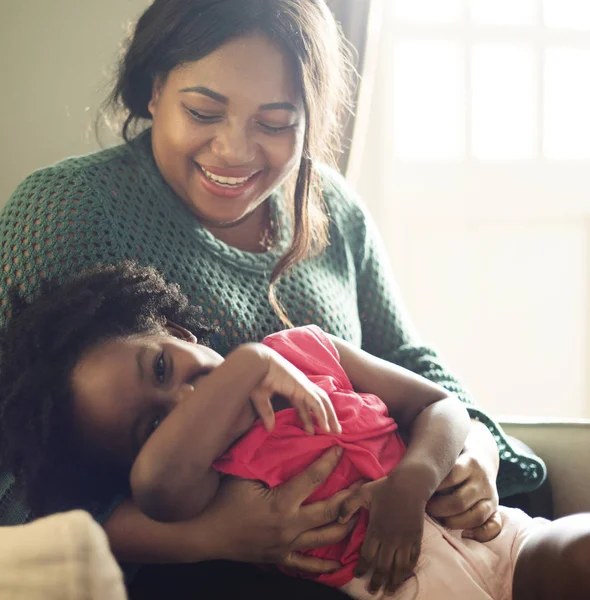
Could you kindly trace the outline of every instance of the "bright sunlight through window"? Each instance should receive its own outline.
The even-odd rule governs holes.
[[[456,161],[471,157],[480,161],[565,160],[590,160],[590,0],[388,0],[394,37],[392,76],[394,153],[397,158],[406,161]]]

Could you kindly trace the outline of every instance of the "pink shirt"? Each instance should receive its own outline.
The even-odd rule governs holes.
[[[265,338],[263,343],[276,351],[304,373],[310,380],[328,393],[343,430],[341,435],[326,434],[316,429],[316,436],[306,434],[294,409],[287,409],[276,413],[276,428],[269,434],[260,421],[224,455],[213,465],[218,471],[248,479],[261,480],[270,487],[282,484],[301,472],[332,446],[339,444],[345,451],[336,469],[328,478],[305,502],[310,503],[328,498],[361,479],[374,480],[384,477],[394,469],[405,452],[405,447],[397,431],[397,423],[389,416],[386,405],[375,395],[356,393],[339,362],[339,355],[333,343],[318,327],[313,325],[279,332]],[[308,573],[297,573],[297,575],[315,579],[330,586],[339,587],[351,580],[367,527],[368,513],[363,510],[357,526],[345,540],[337,544],[304,552],[308,555],[342,562],[342,568],[333,573],[317,575]]]

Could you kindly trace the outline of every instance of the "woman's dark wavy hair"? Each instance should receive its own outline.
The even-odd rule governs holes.
[[[64,282],[44,282],[34,298],[27,302],[14,291],[11,295],[11,316],[0,334],[0,468],[13,474],[22,493],[35,516],[81,507],[90,510],[104,510],[104,504],[128,488],[128,471],[93,455],[76,432],[73,421],[71,378],[72,370],[84,353],[101,342],[121,336],[162,331],[166,321],[173,321],[192,331],[200,339],[208,334],[200,308],[190,305],[178,286],[167,284],[156,270],[126,262],[116,266],[96,266]]]
[[[333,163],[335,155],[340,149],[343,111],[350,108],[351,53],[331,13],[324,0],[155,0],[139,18],[120,63],[115,85],[105,107],[104,113],[120,114],[123,120],[122,135],[127,142],[138,124],[151,118],[148,106],[155,80],[163,80],[176,66],[199,60],[234,38],[250,34],[261,33],[279,45],[295,66],[296,83],[302,96],[306,120],[303,154],[294,184],[293,201],[294,230],[292,244],[278,262],[272,274],[268,298],[283,323],[291,325],[276,295],[276,284],[281,276],[305,258],[324,250],[328,242],[328,221],[314,162]]]

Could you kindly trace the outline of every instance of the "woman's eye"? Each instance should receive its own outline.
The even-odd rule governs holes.
[[[186,110],[192,118],[199,122],[204,123],[212,123],[218,121],[221,117],[221,115],[205,115],[193,109],[187,108]]]
[[[264,131],[271,134],[278,134],[295,128],[297,124],[293,124],[284,126],[274,126],[267,124],[263,122],[259,122],[259,124]]]
[[[154,363],[154,373],[157,381],[162,384],[165,382],[166,374],[166,365],[164,355],[162,352],[157,357]]]

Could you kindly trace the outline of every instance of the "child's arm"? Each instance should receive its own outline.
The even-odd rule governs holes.
[[[406,454],[391,474],[381,480],[367,483],[342,504],[340,522],[345,522],[358,510],[363,507],[369,510],[369,524],[355,573],[359,577],[373,569],[368,589],[376,591],[385,585],[386,591],[392,593],[412,571],[419,556],[426,504],[453,466],[463,447],[470,428],[470,419],[463,405],[443,388],[415,374],[388,362],[372,356],[342,340],[332,338],[340,356],[340,361],[356,391],[372,393],[380,397],[400,426],[410,433]]]
[[[340,432],[340,427],[329,399],[323,391],[312,383],[298,370],[272,350],[260,344],[246,344],[233,351],[222,364],[211,373],[199,379],[192,390],[188,385],[186,398],[180,401],[144,445],[133,466],[130,479],[134,500],[144,513],[154,519],[164,521],[186,520],[196,517],[215,496],[220,479],[211,465],[232,443],[249,429],[258,414],[269,431],[274,425],[274,414],[270,400],[273,393],[285,396],[298,412],[307,430],[312,433],[314,428],[310,413],[314,414],[320,428],[325,431]],[[227,401],[227,386],[239,387],[240,393],[229,394],[231,402]]]
[[[470,419],[462,403],[442,387],[422,377],[392,363],[375,357],[340,339],[330,336],[339,353],[341,364],[356,391],[376,394],[387,406],[390,414],[404,431],[411,433],[406,453],[396,470],[402,467],[412,468],[420,477],[420,483],[427,500],[433,495],[438,486],[450,471],[462,450],[470,428]]]

